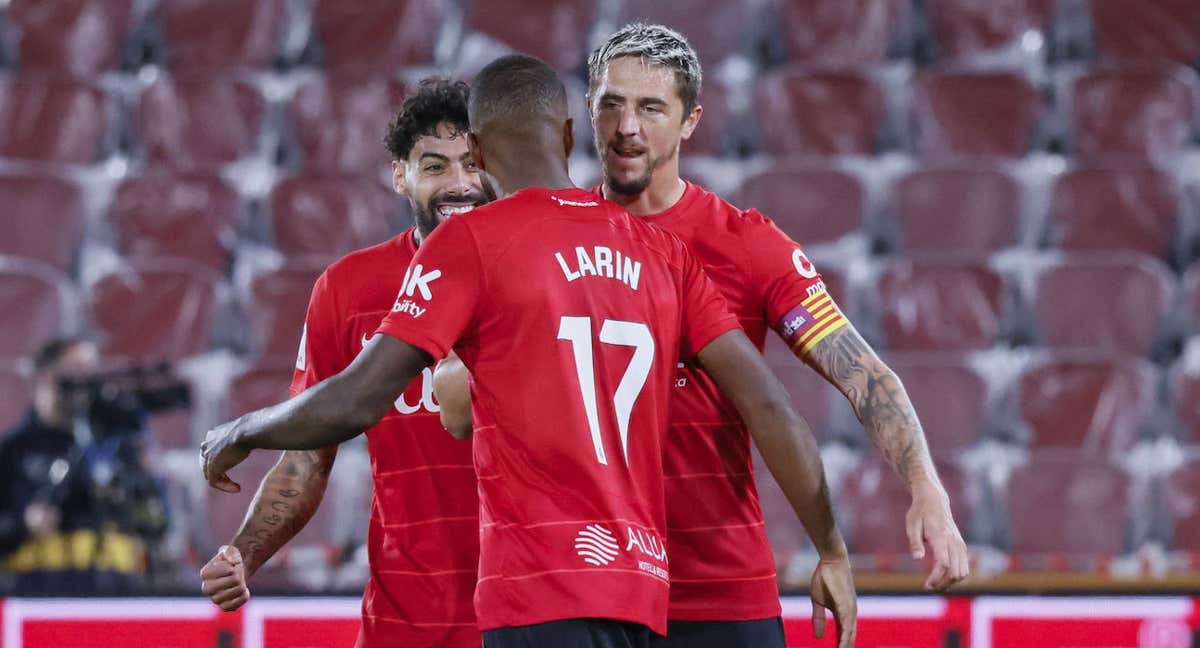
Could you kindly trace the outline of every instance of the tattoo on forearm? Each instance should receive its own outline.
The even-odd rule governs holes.
[[[255,497],[251,514],[247,518],[234,541],[241,551],[249,573],[255,571],[301,530],[315,512],[323,496],[326,479],[330,473],[335,454],[333,450],[323,450],[288,453],[282,461],[268,473],[259,492]]]
[[[847,326],[832,334],[813,348],[806,360],[844,393],[873,441],[885,458],[904,479],[910,480],[923,474],[932,475],[932,464],[921,427],[911,403],[894,373],[881,363],[863,339],[853,328]]]

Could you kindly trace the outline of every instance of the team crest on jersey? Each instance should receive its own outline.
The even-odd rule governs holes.
[[[574,547],[577,553],[586,563],[596,566],[606,566],[616,560],[620,553],[620,548],[616,536],[608,528],[595,524],[589,524],[576,535]]]

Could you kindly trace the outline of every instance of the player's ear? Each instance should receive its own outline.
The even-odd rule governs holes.
[[[567,118],[564,124],[563,140],[565,157],[569,159],[574,147],[573,118]]]
[[[486,170],[483,157],[481,146],[477,136],[474,132],[468,132],[468,145],[471,158],[477,169],[484,171]]]
[[[409,194],[406,178],[406,164],[402,162],[393,160],[392,165],[392,182],[394,191],[398,194],[405,195]]]
[[[681,138],[685,140],[689,139],[700,121],[703,111],[703,107],[697,103],[684,119],[681,130]]]

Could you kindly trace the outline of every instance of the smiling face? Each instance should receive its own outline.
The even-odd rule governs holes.
[[[680,141],[689,139],[703,111],[698,105],[685,114],[684,104],[679,95],[675,71],[668,67],[647,62],[640,56],[623,56],[611,60],[595,80],[589,96],[589,105],[595,136],[595,142],[608,188],[620,194],[633,195],[643,192],[650,184],[657,170],[665,167],[677,168]]]
[[[487,202],[480,183],[480,175],[470,154],[466,133],[443,123],[438,125],[434,134],[418,136],[404,162],[393,162],[393,186],[397,192],[408,197],[412,206],[420,240],[430,235],[437,226],[454,215],[464,213]]]

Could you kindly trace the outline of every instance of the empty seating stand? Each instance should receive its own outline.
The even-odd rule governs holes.
[[[317,59],[326,68],[365,68],[393,74],[398,67],[426,65],[434,62],[434,55],[442,25],[446,18],[447,3],[440,0],[357,0],[350,2],[339,0],[317,0],[314,11],[313,26]]]
[[[181,73],[176,75],[161,75],[142,92],[139,103],[134,112],[134,125],[143,155],[147,162],[182,170],[211,170],[247,157],[256,152],[266,119],[267,108],[265,99],[255,85],[248,80],[237,76],[203,73]]]
[[[266,68],[271,66],[279,56],[288,25],[287,0],[160,0],[157,9],[165,43],[167,65],[175,69],[191,69]]]
[[[277,248],[288,257],[315,256],[332,260],[354,250],[382,242],[398,230],[398,224],[406,220],[408,208],[407,201],[384,188],[380,184],[362,176],[314,175],[303,174],[284,179],[273,188],[268,199],[273,237]]]
[[[1049,225],[1046,238],[1050,245],[1071,250],[1132,250],[1167,260],[1172,259],[1179,229],[1180,199],[1178,189],[1169,175],[1151,166],[1128,165],[1124,166],[1092,166],[1073,169],[1059,178],[1052,188]]]
[[[1022,187],[1013,176],[993,166],[981,165],[921,167],[903,176],[893,187],[893,210],[890,228],[896,247],[910,254],[939,253],[971,254],[981,256],[1015,245],[1019,240],[1021,221]]]
[[[932,72],[921,75],[915,82],[914,91],[913,125],[917,153],[928,156],[972,155],[976,156],[1022,157],[1032,146],[1041,110],[1041,101],[1036,89],[1022,75],[1006,72]]]
[[[852,174],[832,167],[810,164],[796,165],[780,162],[764,172],[751,176],[745,180],[738,193],[736,204],[743,208],[755,208],[773,220],[778,227],[796,241],[806,246],[837,241],[843,237],[860,231],[864,223],[867,206],[866,191],[859,179]]]
[[[881,269],[877,284],[883,331],[889,349],[917,351],[951,351],[978,350],[990,347],[1001,335],[1006,305],[1005,285],[1002,277],[982,261],[924,260],[905,258],[886,263]]]
[[[318,75],[302,83],[288,107],[288,114],[301,165],[308,169],[332,172],[377,172],[385,167],[391,159],[382,142],[386,128],[401,106],[406,89],[399,80],[388,76],[365,76],[359,73],[342,76],[332,74]]]
[[[815,155],[869,154],[875,151],[885,115],[882,92],[876,83],[867,75],[852,71],[810,72],[787,68],[767,73],[757,81],[753,102],[755,117],[759,123],[760,148],[769,154],[783,156],[795,154]]]
[[[93,0],[13,0],[8,9],[8,17],[18,33],[17,50],[18,65],[24,70],[37,70],[65,72],[85,77],[119,68],[135,21],[134,0],[106,0],[100,3]]]
[[[63,331],[68,309],[70,295],[67,278],[52,267],[30,260],[13,257],[0,257],[0,310],[4,315],[0,322],[0,359],[28,358],[42,344]]]
[[[1075,151],[1083,158],[1113,156],[1164,158],[1181,152],[1193,133],[1197,104],[1197,81],[1195,71],[1181,66],[1141,64],[1097,68],[1075,80],[1071,93],[1071,125]]]
[[[46,263],[64,272],[70,271],[84,233],[84,193],[78,185],[59,174],[22,173],[0,176],[0,205],[4,206],[5,229],[4,236],[0,238],[0,255],[21,256]]]
[[[57,74],[22,73],[14,75],[0,75],[0,158],[27,161],[77,164],[89,164],[99,161],[107,151],[109,129],[113,118],[112,103],[105,93],[94,83]]]

